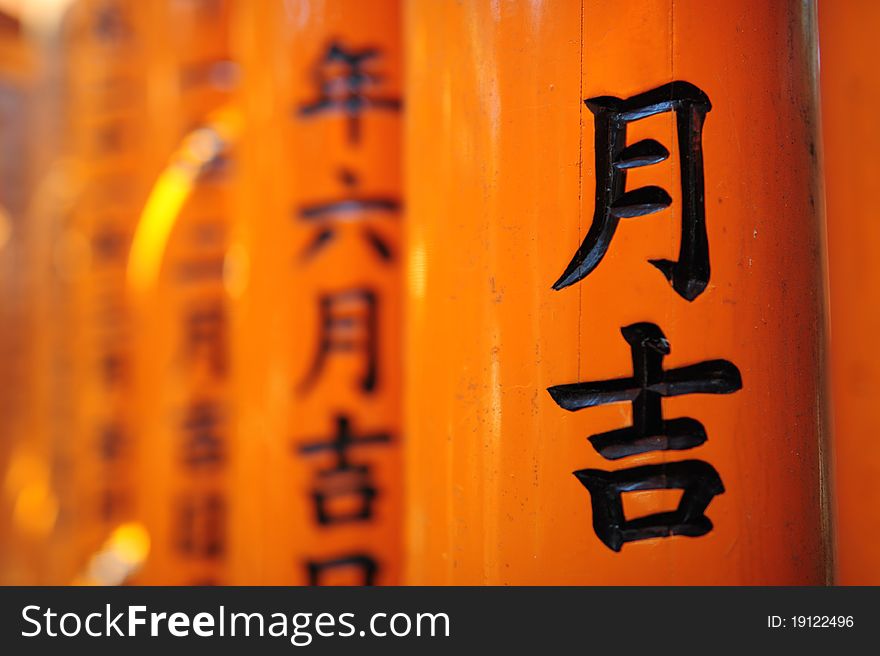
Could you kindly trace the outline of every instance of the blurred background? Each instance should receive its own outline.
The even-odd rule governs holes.
[[[235,581],[369,583],[396,580],[399,533],[399,337],[400,121],[400,30],[397,6],[209,0],[28,2],[2,4],[2,125],[3,397],[0,580],[7,584],[72,583],[172,582],[206,584]],[[251,280],[264,290],[241,298]],[[248,147],[263,142],[271,134],[273,148]],[[385,562],[378,575],[376,548]],[[291,182],[284,171],[301,171]]]
[[[880,232],[873,203],[880,132],[873,114],[880,96],[873,46],[880,4],[871,0],[725,1],[724,13],[695,0],[671,2],[351,0],[1,0],[0,19],[0,583],[7,585],[533,583],[880,583],[879,446],[871,428],[880,418],[880,357],[872,339],[880,321]],[[582,234],[572,221],[565,242],[543,242],[545,232],[576,214],[585,231],[594,199],[577,186],[592,177],[592,118],[578,100],[602,93],[626,96],[686,75],[688,27],[730,48],[700,54],[713,109],[706,124],[707,177],[717,159],[751,150],[753,178],[767,181],[780,206],[734,180],[706,191],[713,258],[758,259],[758,220],[770,222],[772,270],[741,304],[772,317],[799,317],[807,331],[708,318],[705,333],[729,331],[743,350],[766,329],[802,350],[767,355],[762,366],[788,368],[769,383],[740,362],[746,390],[810,378],[813,398],[779,392],[779,436],[786,448],[768,458],[749,450],[767,410],[742,401],[709,432],[739,449],[724,479],[731,500],[740,482],[801,532],[816,543],[802,553],[780,541],[769,554],[751,534],[774,532],[754,517],[756,505],[722,506],[718,517],[737,516],[738,533],[717,532],[710,551],[693,556],[687,539],[657,540],[650,550],[627,545],[627,575],[604,564],[611,557],[592,535],[586,491],[568,488],[572,462],[538,445],[558,438],[543,389],[555,338],[533,349],[525,331],[542,316],[556,318],[550,287]],[[572,508],[585,513],[582,532],[589,544],[567,560],[555,533]],[[712,217],[729,199],[753,194],[754,205],[724,223]],[[692,317],[675,305],[658,311],[668,326]],[[791,280],[809,280],[805,305],[784,287]],[[610,378],[630,366],[622,350],[607,365]],[[724,131],[722,116],[736,99],[742,113]],[[499,446],[501,420],[522,439]],[[792,107],[748,102],[779,93]],[[786,124],[806,125],[782,148]],[[672,115],[658,132],[675,145]],[[776,478],[803,493],[776,491]],[[600,87],[615,78],[630,89]],[[675,70],[653,72],[667,58]],[[724,264],[712,272],[723,287]]]

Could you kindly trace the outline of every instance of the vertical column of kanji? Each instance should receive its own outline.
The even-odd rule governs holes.
[[[38,52],[17,12],[2,10],[0,14],[0,298],[4,299],[0,305],[0,584],[33,584],[39,582],[43,549],[54,519],[54,508],[48,477],[48,456],[44,441],[31,433],[29,421],[35,393],[34,342],[31,338],[32,318],[34,310],[34,271],[30,251],[32,239],[28,213],[33,196],[34,171],[33,154],[37,126],[32,120],[38,73]]]
[[[232,441],[233,403],[229,387],[227,300],[223,279],[230,215],[231,192],[236,173],[237,114],[229,106],[238,73],[230,53],[230,0],[161,1],[154,4],[153,22],[165,31],[161,40],[169,56],[157,76],[162,89],[154,99],[150,122],[160,140],[170,145],[165,169],[159,174],[137,226],[128,265],[128,283],[134,305],[135,421],[140,466],[139,505],[151,542],[151,554],[137,582],[152,584],[217,584],[230,582],[234,560],[229,548],[233,488],[228,473],[235,455]]]
[[[146,51],[148,23],[144,14],[145,3],[134,0],[83,0],[72,5],[63,20],[61,31],[63,72],[64,158],[60,173],[66,202],[52,245],[55,276],[51,304],[53,339],[51,431],[54,461],[54,484],[60,503],[52,581],[65,584],[73,580],[113,582],[143,555],[139,545],[122,553],[101,551],[132,516],[133,449],[126,418],[129,395],[131,347],[125,289],[125,269],[132,232],[147,192],[149,135],[144,129],[147,112]]]
[[[246,103],[247,147],[259,163],[248,183],[252,200],[238,232],[250,261],[248,286],[239,299],[239,357],[243,368],[243,427],[264,442],[266,578],[272,583],[393,583],[399,577],[401,493],[400,480],[399,334],[402,204],[400,184],[401,71],[398,2],[250,2],[246,12],[252,30],[245,71]]]
[[[408,16],[407,194],[411,221],[408,233],[407,406],[410,581],[416,583],[819,583],[825,568],[820,486],[819,368],[820,277],[814,155],[813,24],[802,3],[637,1],[623,4],[589,0],[522,4],[411,3]]]
[[[876,548],[880,535],[880,494],[874,485],[880,470],[880,445],[872,437],[872,429],[880,419],[880,362],[871,343],[880,325],[880,310],[873,301],[880,293],[880,271],[874,264],[880,254],[880,230],[871,201],[880,167],[872,154],[880,144],[875,108],[880,100],[880,86],[873,53],[876,26],[880,20],[880,4],[866,0],[846,2],[819,2],[819,22],[822,59],[821,74],[830,285],[831,367],[834,433],[834,470],[837,583],[844,584],[880,584],[880,557]]]

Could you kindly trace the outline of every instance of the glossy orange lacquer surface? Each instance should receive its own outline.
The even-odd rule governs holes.
[[[401,36],[397,1],[316,0],[274,1],[241,3],[237,26],[240,31],[244,73],[241,102],[245,128],[242,141],[243,186],[229,263],[234,306],[234,364],[238,368],[239,430],[249,438],[238,456],[249,477],[235,491],[256,521],[247,538],[259,546],[260,581],[273,584],[399,582],[401,562],[401,519],[400,314],[402,200],[400,170]],[[331,349],[322,361],[322,297],[331,298]],[[344,449],[344,460],[329,448],[343,419],[357,444]],[[340,104],[355,89],[366,103],[350,117]],[[371,333],[375,338],[375,381],[369,383],[367,347]],[[325,494],[329,524],[319,524],[316,494]],[[370,51],[357,75],[344,58]],[[351,558],[350,565],[322,569],[321,564]],[[309,209],[344,201],[350,204],[323,211]],[[316,566],[316,579],[309,579],[309,564]],[[372,578],[366,575],[371,561],[377,567]]]
[[[410,2],[406,6],[408,100],[406,162],[408,196],[406,390],[409,583],[466,584],[819,584],[826,578],[821,463],[820,354],[822,302],[819,248],[821,200],[817,195],[814,28],[811,7],[801,2],[641,0],[622,4],[593,0],[520,3]],[[669,112],[630,124],[628,142],[651,136],[672,152],[669,161],[630,172],[628,188],[654,183],[670,191],[672,207],[660,213],[622,221],[603,261],[583,281],[560,291],[551,290],[589,228],[594,204],[593,116],[582,100],[601,95],[627,97],[679,79],[699,86],[713,103],[703,130],[706,217],[712,270],[709,286],[693,303],[682,299],[646,259],[677,257],[681,196],[674,117]],[[666,418],[689,416],[703,422],[709,441],[689,451],[652,452],[609,463],[586,442],[587,435],[629,425],[630,405],[621,403],[569,413],[556,406],[545,389],[551,385],[631,376],[632,362],[620,328],[640,320],[659,324],[671,344],[667,369],[723,357],[741,371],[743,389],[730,395],[687,395],[662,401]],[[716,468],[726,489],[705,511],[715,528],[702,538],[677,537],[628,543],[616,554],[594,535],[589,494],[570,472],[588,467],[608,470],[687,459],[702,459]],[[641,492],[624,501],[628,518],[675,507],[677,492]]]
[[[232,395],[233,370],[230,364],[229,301],[223,278],[237,173],[237,120],[235,112],[226,108],[232,103],[239,71],[232,57],[231,1],[202,0],[180,3],[161,0],[148,3],[155,31],[151,76],[150,134],[163,167],[152,179],[151,196],[140,213],[129,256],[126,282],[133,313],[134,368],[132,430],[138,456],[138,517],[149,534],[150,554],[136,582],[144,584],[230,584],[241,580],[242,556],[232,535],[248,530],[236,509],[234,479],[236,462],[235,401]]]
[[[824,145],[825,157],[830,290],[831,366],[834,431],[834,474],[837,583],[844,584],[880,584],[880,557],[875,546],[880,538],[880,494],[875,485],[880,468],[880,446],[871,434],[880,416],[877,400],[880,390],[880,360],[872,344],[880,322],[880,315],[874,300],[880,292],[880,273],[873,264],[880,253],[880,231],[871,199],[880,168],[872,154],[880,145],[875,109],[880,98],[880,86],[872,53],[880,11],[880,4],[866,0],[854,0],[847,2],[821,1],[819,7]]]

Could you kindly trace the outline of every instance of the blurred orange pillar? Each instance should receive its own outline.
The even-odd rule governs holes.
[[[47,179],[41,192],[56,197],[39,200],[46,205],[52,240],[49,259],[41,264],[50,267],[52,278],[47,293],[50,305],[46,324],[51,354],[44,373],[50,380],[49,432],[52,451],[53,489],[60,505],[47,577],[54,585],[93,579],[92,560],[115,530],[133,517],[135,456],[128,422],[131,362],[130,318],[124,286],[128,244],[154,172],[148,121],[148,53],[153,33],[145,3],[134,0],[80,0],[55,7],[59,28],[57,52],[60,88],[56,90],[63,139],[52,174],[58,179]]]
[[[238,114],[230,105],[236,89],[238,68],[232,57],[232,0],[191,0],[185,3],[159,0],[150,4],[155,35],[152,47],[150,132],[164,166],[139,217],[128,260],[127,281],[133,313],[132,337],[133,345],[132,428],[138,456],[138,515],[150,537],[150,554],[136,582],[143,584],[200,585],[248,582],[235,534],[249,534],[235,502],[236,431],[229,349],[228,298],[223,281],[237,170]]]
[[[880,129],[877,124],[876,108],[880,99],[880,79],[877,74],[874,44],[880,13],[880,4],[869,0],[824,1],[819,2],[822,104],[826,183],[830,291],[831,367],[834,432],[834,469],[837,584],[880,584],[880,557],[876,546],[880,536],[880,493],[875,486],[880,470],[880,445],[872,431],[880,419],[880,357],[875,352],[875,337],[880,326],[880,312],[875,301],[880,295],[880,269],[874,264],[880,256],[880,228],[872,198],[880,168],[874,154],[880,146]]]
[[[242,143],[243,188],[230,263],[231,287],[237,295],[234,311],[234,361],[239,370],[240,430],[252,437],[241,453],[242,466],[254,472],[251,487],[238,489],[264,523],[261,532],[250,537],[262,546],[263,582],[278,584],[388,584],[400,581],[402,492],[401,485],[400,321],[403,205],[400,174],[401,90],[401,40],[398,1],[360,2],[356,0],[283,2],[276,0],[241,4],[244,132]]]
[[[520,3],[408,3],[406,177],[408,181],[406,395],[409,584],[820,584],[826,579],[820,401],[821,271],[819,253],[821,201],[817,193],[814,18],[808,2],[748,0],[711,3],[652,0],[618,3],[591,0]]]
[[[39,127],[36,119],[40,87],[38,73],[44,63],[38,42],[28,32],[18,13],[0,9],[0,168],[0,296],[3,300],[0,306],[0,585],[37,583],[41,574],[47,536],[51,532],[55,508],[49,487],[47,446],[43,435],[35,435],[33,407],[39,382],[33,362],[35,350],[36,276],[33,264],[36,238],[31,208],[34,198]]]

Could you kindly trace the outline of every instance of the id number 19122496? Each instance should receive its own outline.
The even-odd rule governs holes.
[[[776,615],[769,615],[767,618],[767,624],[768,628],[852,628],[854,625],[854,617],[850,615],[846,616],[842,615],[795,615],[788,617],[783,617]]]

